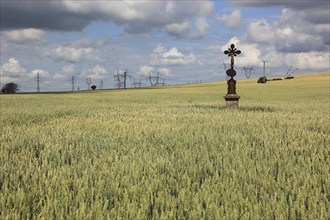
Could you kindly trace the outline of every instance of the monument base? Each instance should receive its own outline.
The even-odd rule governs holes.
[[[238,110],[238,101],[240,98],[241,97],[235,94],[228,94],[225,96],[224,97],[226,101],[226,109],[231,110]]]

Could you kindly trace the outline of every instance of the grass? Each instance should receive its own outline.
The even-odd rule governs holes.
[[[154,89],[139,89],[53,94],[33,94],[1,95],[0,178],[0,219],[194,219],[327,219],[330,207],[329,127],[329,73],[300,76],[290,80],[272,81],[265,84],[257,84],[255,79],[237,81],[237,91],[240,96],[240,111],[224,110],[225,102],[226,83],[222,82],[166,87]]]

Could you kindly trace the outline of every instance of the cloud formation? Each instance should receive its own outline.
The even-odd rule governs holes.
[[[151,58],[150,63],[153,65],[177,66],[179,66],[191,64],[196,63],[197,59],[195,55],[192,52],[188,54],[184,54],[181,52],[175,47],[171,48],[172,49],[167,50],[161,45],[159,44],[153,51],[151,55]]]
[[[83,74],[85,77],[89,77],[93,80],[97,79],[98,80],[102,79],[106,77],[108,72],[105,68],[99,65],[96,65],[92,68],[90,68],[84,71],[83,70]]]
[[[58,46],[55,48],[50,49],[48,48],[44,52],[44,56],[52,58],[58,61],[65,61],[71,63],[77,63],[83,61],[87,61],[100,62],[103,60],[97,53],[97,49],[108,44],[108,38],[102,38],[98,40],[79,39],[81,40],[76,41],[63,45]]]
[[[242,24],[242,20],[240,10],[236,9],[237,10],[233,10],[231,14],[224,14],[220,16],[217,16],[217,20],[223,25],[233,30],[235,30],[239,29]]]
[[[77,48],[71,47],[59,46],[55,51],[54,53],[54,57],[59,60],[62,60],[74,63],[81,61],[83,59],[87,59],[92,58],[91,54],[93,50],[94,49],[90,47],[84,48]]]
[[[40,69],[35,69],[31,71],[30,72],[26,70],[16,58],[12,57],[5,63],[1,66],[0,65],[0,69],[1,83],[4,84],[11,82],[19,83],[17,85],[21,86],[27,83],[31,85],[31,81],[35,80],[38,73],[43,83],[51,83],[52,76],[50,75],[48,71]]]
[[[239,0],[228,0],[228,2],[232,2],[236,4],[245,5],[243,6],[260,7],[280,6],[281,6],[298,9],[315,8],[329,4],[328,0],[316,0],[312,1],[304,0],[300,1],[294,0],[275,0],[277,1],[271,0],[255,0],[251,1]]]
[[[158,71],[159,73],[165,76],[173,76],[171,72],[171,69],[163,67],[164,68],[159,68]]]
[[[140,66],[138,71],[138,75],[143,76],[147,76],[154,71],[154,67],[147,65],[143,65],[141,66]]]
[[[9,41],[17,43],[33,43],[42,42],[45,40],[44,37],[44,31],[37,29],[32,28],[28,28],[28,29],[15,30],[5,31],[3,33],[4,37]]]
[[[70,79],[68,78],[75,74],[76,70],[76,66],[73,64],[69,64],[71,65],[67,65],[63,66],[62,71],[54,74],[53,77],[56,80],[65,80]]]
[[[329,39],[330,27],[322,22],[318,22],[317,24],[313,24],[309,21],[303,19],[302,14],[294,10],[288,9],[287,8],[282,10],[282,14],[281,18],[279,22],[269,23],[263,19],[253,22],[248,25],[247,32],[247,37],[251,42],[264,44],[275,45],[278,52],[294,53],[313,51],[329,51],[330,44]]]
[[[154,72],[160,73],[161,75],[166,76],[173,76],[170,68],[162,67],[161,67],[157,69],[155,67],[148,65],[142,65],[144,66],[140,66],[137,74],[140,76],[146,76],[153,75]]]
[[[1,5],[1,19],[2,23],[1,28],[6,29],[19,29],[32,28],[62,31],[79,31],[83,29],[93,21],[111,21],[123,27],[125,32],[130,34],[143,33],[149,33],[153,31],[157,31],[164,30],[169,33],[178,37],[197,38],[204,35],[207,27],[206,22],[203,17],[208,15],[213,11],[214,5],[211,0],[197,1],[131,1],[127,0],[117,1],[72,1],[68,0],[46,1],[38,1],[27,0],[18,2],[16,1],[4,1]],[[185,37],[182,27],[178,29],[178,25],[186,25],[190,31]]]
[[[204,17],[200,17],[194,20],[194,22],[190,21],[185,21],[181,23],[173,23],[165,26],[165,29],[167,33],[178,38],[194,39],[198,39],[203,37],[206,33],[209,27],[208,23]]]
[[[26,69],[25,69],[22,67],[21,67],[20,63],[16,58],[12,57],[7,62],[3,64],[0,68],[1,77],[16,78],[20,77],[27,73]]]

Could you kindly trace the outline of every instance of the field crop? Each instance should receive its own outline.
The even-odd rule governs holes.
[[[237,81],[237,92],[241,97],[239,111],[224,110],[226,87],[225,82],[142,89],[89,91],[72,93],[1,95],[0,160],[0,219],[329,219],[330,205],[329,90],[329,73],[300,76],[290,80],[273,81],[266,84],[257,84],[255,79]]]

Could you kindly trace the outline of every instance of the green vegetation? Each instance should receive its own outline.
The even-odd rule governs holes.
[[[271,81],[266,84],[257,84],[255,79],[237,81],[237,92],[241,97],[239,111],[226,111],[223,97],[227,91],[225,82],[147,89],[81,92],[77,93],[1,95],[0,180],[0,219],[185,219],[328,219],[330,210],[329,85],[329,73],[296,77],[292,80]]]

